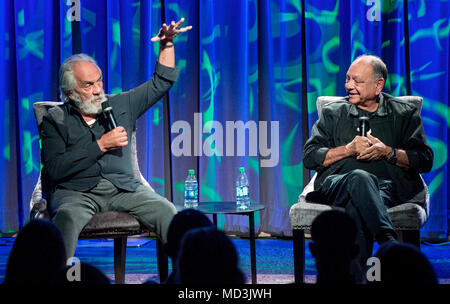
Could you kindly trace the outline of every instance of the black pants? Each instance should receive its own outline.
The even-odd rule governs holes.
[[[357,241],[360,251],[358,262],[361,271],[365,273],[367,260],[372,254],[374,237],[381,231],[392,231],[394,234],[394,228],[386,209],[395,206],[397,201],[392,181],[379,179],[374,175],[363,170],[356,169],[345,174],[337,174],[328,176],[324,181],[321,188],[319,189],[321,196],[326,197],[326,204],[344,208],[349,215],[355,220],[358,228]]]

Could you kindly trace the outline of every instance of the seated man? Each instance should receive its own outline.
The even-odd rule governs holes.
[[[130,91],[111,96],[105,95],[103,89],[102,72],[93,59],[85,54],[74,55],[65,60],[60,69],[61,94],[64,104],[53,108],[44,116],[41,128],[42,147],[43,179],[48,183],[45,190],[49,196],[49,209],[52,216],[52,220],[61,231],[65,245],[67,257],[72,257],[75,251],[79,234],[95,213],[110,210],[129,212],[145,225],[155,230],[164,243],[169,224],[176,211],[172,203],[151,190],[134,177],[131,161],[131,149],[129,143],[136,120],[165,94],[176,80],[178,75],[178,70],[175,66],[175,57],[173,39],[181,32],[185,32],[192,27],[179,28],[184,19],[177,23],[173,22],[168,26],[164,24],[157,35],[151,41],[160,41],[160,52],[154,75],[149,81]],[[114,111],[118,127],[110,127],[111,123],[102,112],[102,101],[107,101]]]
[[[341,102],[336,102],[324,107],[321,115],[312,128],[311,135],[304,147],[303,161],[306,168],[314,170],[318,173],[314,186],[315,190],[307,195],[306,199],[344,208],[356,222],[359,230],[357,241],[360,248],[359,265],[365,267],[367,258],[371,256],[374,236],[379,244],[395,239],[396,235],[386,209],[402,203],[410,202],[422,205],[425,201],[425,192],[419,173],[431,171],[433,161],[433,152],[427,143],[419,111],[414,105],[400,100],[381,92],[386,81],[387,71],[385,64],[380,58],[370,55],[364,55],[357,58],[351,65],[347,72],[345,86],[348,96]],[[370,129],[365,136],[359,136],[359,117],[368,116]]]

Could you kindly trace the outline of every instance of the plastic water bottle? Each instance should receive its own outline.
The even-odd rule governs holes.
[[[194,208],[198,207],[198,183],[195,174],[195,170],[191,169],[188,170],[188,175],[185,181],[184,188],[185,193],[184,198],[184,207],[187,208]]]
[[[250,203],[249,192],[249,184],[247,176],[243,167],[239,167],[239,173],[238,177],[236,181],[236,198],[237,208],[241,210],[245,210],[249,208]]]

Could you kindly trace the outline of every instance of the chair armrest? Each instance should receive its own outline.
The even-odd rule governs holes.
[[[46,201],[43,197],[42,188],[41,174],[40,174],[37,182],[33,191],[29,206],[30,206],[31,213],[35,210],[42,210],[42,205],[45,205],[45,209],[46,207]],[[35,205],[40,204],[40,207]],[[33,218],[33,216],[30,217]]]
[[[316,172],[310,181],[305,187],[302,192],[299,196],[298,199],[298,203],[305,203],[306,201],[306,195],[310,192],[314,191],[314,183],[317,176],[317,174]]]
[[[30,212],[30,217],[31,219],[35,219],[43,217],[48,217],[45,215],[48,215],[47,206],[47,202],[45,199],[41,199],[40,201],[35,203],[32,208]]]
[[[145,186],[149,187],[154,193],[154,190],[143,176],[141,172],[139,167],[137,155],[136,134],[136,130],[133,130],[131,138],[131,159],[134,176]]]
[[[50,217],[47,208],[47,200],[43,197],[42,188],[41,174],[40,174],[37,182],[32,194],[32,197],[30,201],[30,219],[34,219],[41,218],[49,219]]]
[[[143,185],[149,188],[154,192],[155,192],[155,191],[148,182],[143,176],[140,172],[139,174],[140,176],[140,180]]]

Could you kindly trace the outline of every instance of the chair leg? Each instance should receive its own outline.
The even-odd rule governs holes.
[[[403,242],[411,244],[415,246],[420,249],[420,230],[403,230],[402,232],[402,236]]]
[[[115,284],[124,284],[125,282],[125,268],[126,254],[127,236],[124,236],[120,237],[114,238],[114,262],[115,280]]]
[[[305,239],[304,230],[300,229],[293,229],[293,247],[294,269],[294,276],[296,284],[302,284],[304,281],[305,256]]]
[[[157,237],[156,250],[157,248],[157,253],[158,269],[159,273],[160,283],[167,281],[168,277],[168,257],[164,249],[164,247],[162,241],[158,238]]]

